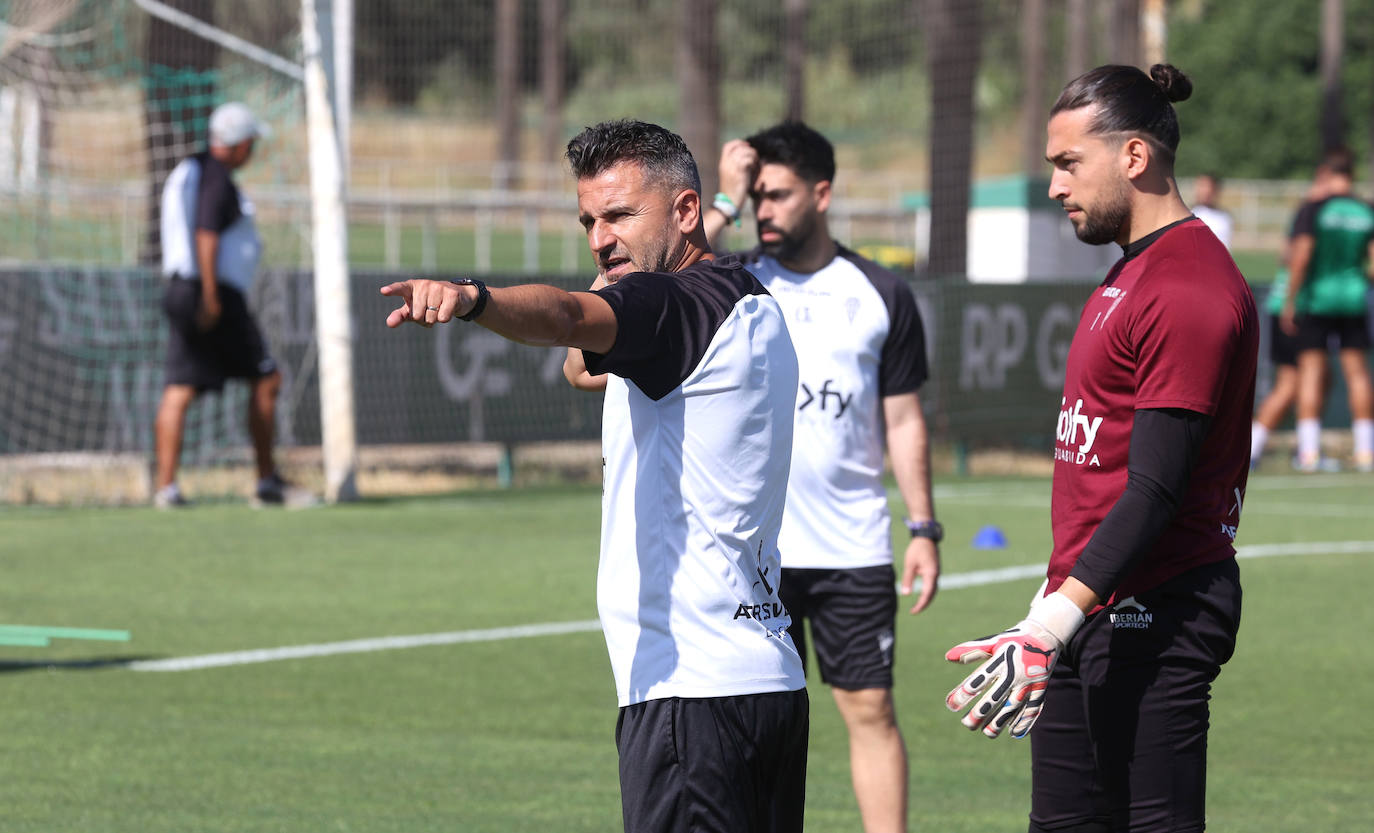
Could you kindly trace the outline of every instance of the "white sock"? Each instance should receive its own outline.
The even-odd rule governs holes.
[[[1364,419],[1353,420],[1352,428],[1355,453],[1360,454],[1374,453],[1374,420]]]
[[[1251,459],[1256,460],[1262,457],[1263,451],[1266,444],[1269,432],[1268,427],[1257,421],[1253,421],[1252,427]]]
[[[1321,423],[1319,419],[1311,418],[1298,420],[1297,425],[1298,455],[1300,459],[1312,460],[1320,458],[1320,447]]]

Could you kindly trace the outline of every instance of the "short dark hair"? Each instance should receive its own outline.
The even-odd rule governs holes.
[[[1172,102],[1185,100],[1192,94],[1192,82],[1173,65],[1155,64],[1147,75],[1137,67],[1120,65],[1100,66],[1074,79],[1067,84],[1051,110],[1051,115],[1095,105],[1099,109],[1089,127],[1093,134],[1134,134],[1146,139],[1160,152],[1165,162],[1172,167],[1180,138],[1179,123]]]
[[[573,174],[579,180],[596,176],[621,162],[635,162],[641,166],[649,183],[667,190],[690,189],[700,193],[701,185],[697,167],[689,149],[680,136],[660,126],[633,120],[606,121],[586,128],[568,143],[566,153]]]
[[[1333,146],[1324,151],[1319,165],[1329,172],[1353,178],[1355,166],[1355,161],[1353,153],[1347,146]]]
[[[784,165],[808,182],[833,181],[835,174],[835,166],[833,146],[824,136],[800,121],[785,121],[754,134],[746,140],[758,154],[762,163]]]

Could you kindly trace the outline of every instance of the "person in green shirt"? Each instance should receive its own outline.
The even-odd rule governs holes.
[[[1297,229],[1297,218],[1307,204],[1320,201],[1327,196],[1324,169],[1319,167],[1292,222],[1279,259],[1279,267],[1265,300],[1264,311],[1268,317],[1268,356],[1273,369],[1273,377],[1268,392],[1258,406],[1252,426],[1251,470],[1258,467],[1270,434],[1276,429],[1297,400],[1298,382],[1297,357],[1298,353],[1297,340],[1281,326],[1280,319],[1286,300],[1293,240]]]
[[[1327,197],[1303,206],[1295,222],[1289,282],[1279,324],[1298,341],[1298,468],[1315,472],[1320,466],[1320,418],[1324,403],[1328,347],[1335,344],[1348,392],[1354,439],[1354,463],[1360,471],[1374,471],[1374,397],[1366,357],[1371,344],[1367,319],[1371,256],[1374,252],[1374,207],[1353,195],[1353,155],[1345,148],[1333,148],[1325,153],[1321,164],[1326,180]]]

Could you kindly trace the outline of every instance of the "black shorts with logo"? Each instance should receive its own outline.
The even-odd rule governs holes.
[[[1332,348],[1344,349],[1368,350],[1371,346],[1369,327],[1366,316],[1327,316],[1305,315],[1295,319],[1298,328],[1297,341],[1299,351],[1318,350],[1326,351]]]
[[[806,630],[803,623],[808,621],[822,681],[836,688],[853,691],[875,688],[892,688],[897,602],[894,567],[888,565],[839,569],[783,568],[778,595],[794,621],[790,633],[804,663],[807,659]]]
[[[616,730],[624,828],[627,833],[799,833],[803,830],[810,703],[805,688],[796,691],[704,698],[668,698],[637,703],[620,709]]]
[[[208,332],[201,331],[195,320],[201,303],[202,287],[198,279],[169,278],[164,292],[163,308],[170,324],[164,383],[168,385],[188,385],[200,392],[222,389],[227,378],[254,379],[269,375],[277,369],[259,329],[249,310],[243,293],[221,283],[216,288],[221,307],[221,316],[216,326]]]
[[[1278,315],[1272,313],[1269,317],[1269,356],[1273,364],[1277,366],[1282,365],[1296,366],[1298,350],[1297,337],[1286,333],[1280,324]]]
[[[1095,833],[1130,830],[1135,833],[1201,833],[1205,822],[1206,760],[1210,687],[1234,649],[1241,611],[1241,588],[1234,558],[1197,568],[1089,616],[1052,671],[1041,714],[1032,729],[1032,786],[1031,833],[1060,830]]]

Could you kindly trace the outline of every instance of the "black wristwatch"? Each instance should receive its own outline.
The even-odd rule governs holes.
[[[490,292],[485,283],[479,280],[467,278],[459,278],[452,282],[459,285],[470,285],[476,287],[478,291],[478,296],[471,310],[466,314],[458,316],[459,320],[470,322],[474,320],[483,312],[490,297]]]
[[[926,538],[937,544],[942,541],[944,534],[943,526],[938,521],[932,520],[917,522],[907,518],[903,520],[913,538]]]

